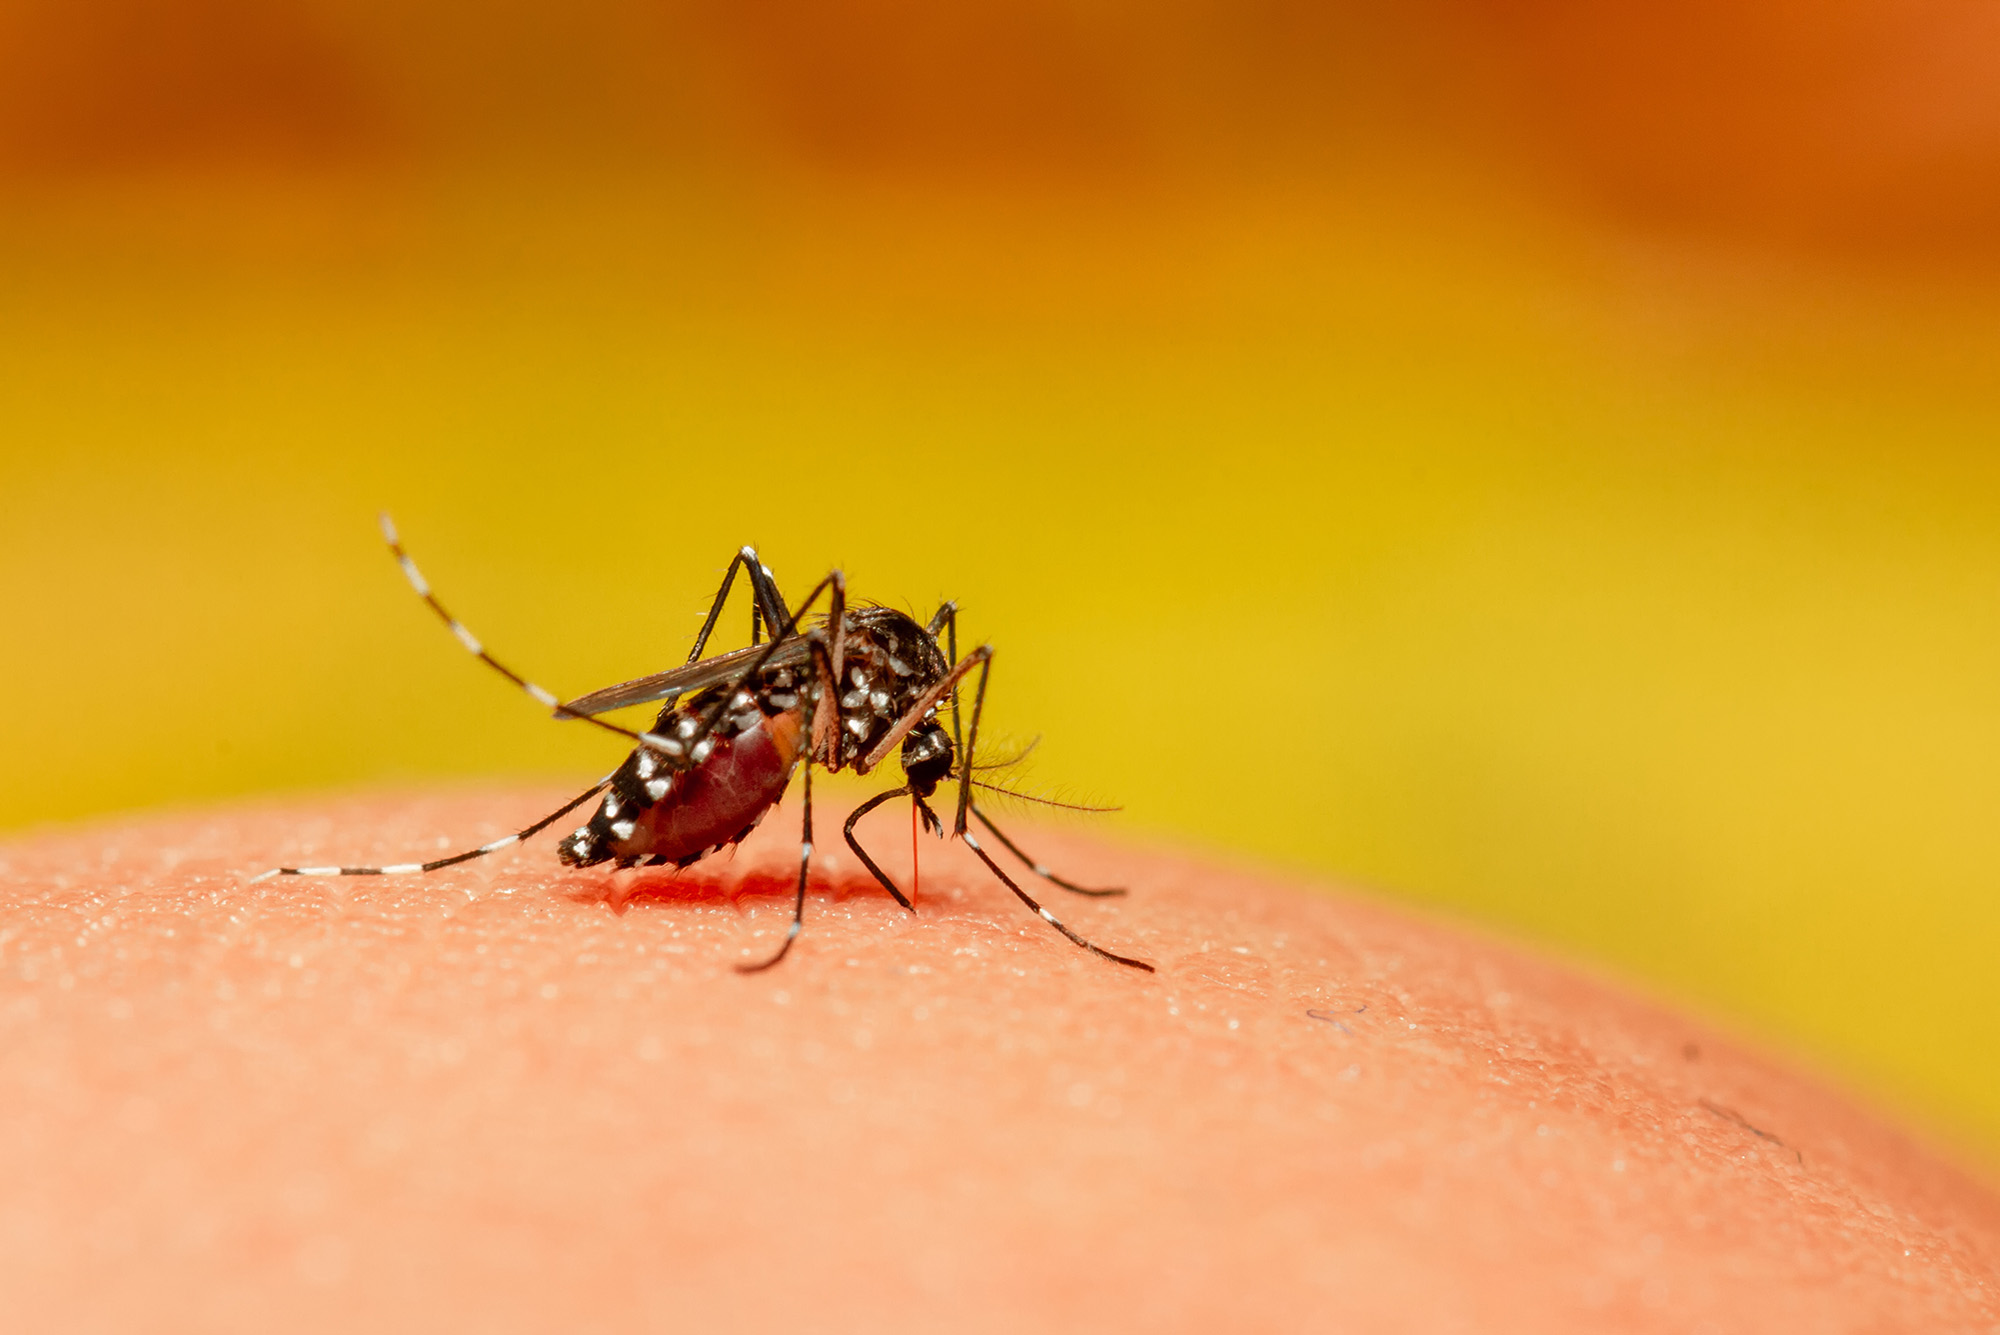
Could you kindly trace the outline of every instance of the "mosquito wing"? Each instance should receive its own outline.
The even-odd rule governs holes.
[[[597,690],[564,704],[556,716],[597,715],[630,706],[668,699],[732,681],[748,669],[769,646],[747,646],[672,669]],[[794,666],[809,661],[810,651],[806,638],[795,636],[778,646],[765,663],[766,667]]]

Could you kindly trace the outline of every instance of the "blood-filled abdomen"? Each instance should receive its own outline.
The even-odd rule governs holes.
[[[643,748],[629,757],[613,778],[611,789],[588,824],[561,842],[557,851],[562,861],[579,867],[614,859],[623,867],[640,861],[686,865],[745,836],[783,795],[799,755],[801,719],[796,711],[769,716],[729,738],[715,738],[711,751],[696,767],[672,771]]]

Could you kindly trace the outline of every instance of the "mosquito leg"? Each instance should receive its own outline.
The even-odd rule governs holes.
[[[956,648],[956,616],[959,608],[954,600],[948,600],[942,604],[926,627],[928,633],[935,637],[941,628],[946,634],[947,660],[956,663],[958,659]],[[953,734],[955,753],[962,754],[963,739],[961,731],[958,693],[955,683],[950,693]]]
[[[678,769],[702,762],[713,748],[708,738],[724,714],[745,707],[746,701],[741,698],[745,685],[756,677],[796,633],[798,624],[822,595],[831,591],[834,607],[844,607],[844,575],[835,570],[817,584],[797,610],[787,615],[778,632],[758,650],[742,670],[718,684],[714,702],[699,719],[682,718],[674,726],[674,736],[636,732],[603,722],[589,709],[614,707],[590,703],[602,696],[649,683],[649,678],[582,697],[571,705],[557,705],[558,717],[584,718],[593,723],[633,739],[667,757],[669,765]],[[666,698],[670,700],[682,692],[678,689],[656,694],[648,694],[624,703]],[[671,705],[662,714],[662,722],[672,715]]]
[[[774,955],[760,963],[735,965],[737,971],[743,973],[757,973],[773,967],[785,958],[802,929],[809,869],[813,848],[811,785],[812,766],[809,761],[804,767],[803,798],[803,827],[800,851],[800,862],[793,916],[784,940]]]
[[[712,749],[710,735],[725,713],[745,708],[744,688],[794,636],[800,621],[822,594],[830,591],[833,608],[844,609],[844,575],[835,570],[817,584],[797,610],[789,613],[779,629],[740,673],[722,684],[727,689],[718,689],[713,703],[699,719],[683,719],[675,725],[675,737],[612,728],[663,754],[674,768],[683,768],[703,762]],[[585,718],[602,726],[611,726],[577,708],[558,706],[559,715]],[[671,715],[671,707],[662,713],[662,721]]]
[[[699,660],[720,617],[739,566],[748,570],[752,588],[750,642],[753,646],[759,643],[759,626],[776,627],[785,622],[785,604],[777,589],[774,573],[762,564],[754,548],[746,545],[733,556],[723,578],[722,583],[700,630],[687,660],[690,664]]]
[[[984,645],[960,666],[969,666],[977,657],[981,669],[976,689],[965,749],[959,757],[960,792],[953,832],[972,850],[996,877],[1026,905],[1073,943],[1111,961],[1153,973],[1153,966],[1143,961],[1118,955],[1095,945],[1066,926],[1018,885],[993,859],[965,823],[971,806],[971,778],[984,700],[990,676],[991,650]]]
[[[842,692],[841,678],[844,665],[845,593],[844,577],[837,571],[828,577],[831,584],[828,619],[832,629],[830,648],[814,631],[809,637],[814,668],[823,679],[811,722],[811,744],[807,754],[818,758],[831,772],[839,769],[839,698]]]
[[[604,730],[635,740],[655,744],[665,740],[613,724],[565,706],[550,692],[520,675],[489,654],[479,640],[442,605],[421,573],[401,545],[398,533],[388,515],[382,514],[380,520],[382,533],[406,578],[416,592],[446,625],[461,645],[493,670],[510,681],[539,703],[551,708],[560,716],[582,719]]]
[[[762,620],[766,631],[771,633],[772,638],[780,638],[776,631],[789,621],[787,613],[788,605],[778,587],[774,572],[758,558],[753,548],[746,546],[741,553],[751,577],[754,599],[754,610]],[[756,642],[753,618],[752,645]]]
[[[755,562],[755,554],[752,548],[745,546],[732,557],[725,571],[721,584],[694,642],[687,660],[690,664],[699,660],[727,602],[738,568],[748,559]],[[757,622],[757,608],[753,591],[752,608],[752,624],[753,644]]]
[[[1066,890],[1082,895],[1094,897],[1124,896],[1128,892],[1123,888],[1090,888],[1078,885],[1058,876],[1021,849],[974,803],[970,807],[972,815],[996,837],[1000,843],[1030,868],[1034,873]]]
[[[845,841],[862,863],[900,906],[914,913],[914,906],[863,848],[854,832],[857,822],[866,814],[891,799],[909,794],[910,789],[906,786],[878,794],[857,807],[846,821],[843,830]]]
[[[583,805],[602,791],[611,782],[608,777],[562,807],[518,832],[465,852],[427,862],[367,867],[279,867],[252,878],[252,885],[277,876],[347,876],[415,874],[428,872],[472,860],[504,849],[529,838]]]
[[[760,627],[775,630],[789,622],[771,571],[757,560],[754,550],[746,546],[733,556],[687,659],[680,667],[609,686],[576,698],[553,711],[559,719],[581,715],[598,716],[638,704],[665,700],[669,708],[683,695],[727,680],[731,666],[757,654],[760,647]],[[752,568],[751,640],[747,648],[729,651],[705,661],[702,657],[724,609],[739,564]]]
[[[991,649],[983,645],[980,651],[983,655],[966,744],[958,753],[959,777],[959,795],[954,822],[953,833],[962,838],[967,837],[967,816],[971,801],[971,788],[977,739],[990,672]],[[977,849],[976,841],[967,838],[968,844]],[[952,687],[956,698],[956,681]]]
[[[1154,966],[1144,961],[1119,955],[1101,948],[1069,928],[1027,893],[1007,875],[985,850],[971,832],[960,830],[961,837],[996,877],[1028,907],[1073,943],[1105,959],[1150,973],[1155,971]]]

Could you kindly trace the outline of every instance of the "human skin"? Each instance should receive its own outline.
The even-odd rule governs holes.
[[[1841,1097],[1614,987],[1367,900],[1022,823],[1016,838],[1076,879],[1131,885],[1125,900],[1086,901],[1035,885],[1086,936],[1159,965],[1150,976],[1080,952],[1019,905],[960,848],[926,842],[918,914],[902,913],[838,844],[839,807],[823,804],[806,934],[778,969],[744,976],[730,966],[771,950],[787,916],[797,833],[793,800],[738,853],[680,874],[564,871],[542,843],[423,877],[250,880],[278,861],[398,861],[493,838],[568,795],[511,789],[242,808],[53,833],[0,846],[0,1307],[17,1330],[730,1330],[1990,1331],[2000,1320],[2000,1201]],[[909,872],[908,823],[891,809],[863,825],[892,875]]]

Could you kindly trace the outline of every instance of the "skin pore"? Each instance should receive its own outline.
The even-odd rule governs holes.
[[[497,837],[573,794],[547,789],[332,799],[135,820],[18,839],[0,847],[0,1288],[20,1330],[706,1329],[1587,1331],[1988,1330],[2000,1319],[2000,1203],[1983,1187],[1836,1095],[1651,1004],[1516,951],[1370,902],[1013,820],[1022,846],[1076,881],[1131,886],[1127,899],[1085,901],[1037,882],[1035,892],[1092,941],[1157,964],[1155,976],[1089,957],[1026,911],[962,849],[925,838],[918,914],[900,911],[833,836],[846,810],[826,801],[804,936],[780,968],[746,978],[731,966],[770,951],[789,917],[798,812],[789,800],[739,852],[674,875],[561,869],[542,840],[428,876],[250,881],[280,861],[403,861]],[[877,861],[909,885],[907,811],[892,804],[860,827]]]

